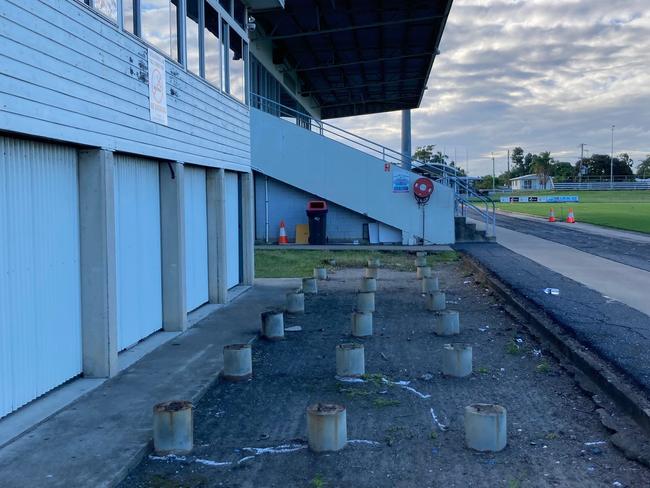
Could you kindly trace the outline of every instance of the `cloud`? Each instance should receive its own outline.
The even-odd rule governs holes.
[[[505,155],[508,148],[519,146],[530,152],[549,150],[558,158],[574,162],[579,154],[578,144],[587,143],[587,151],[605,153],[610,151],[611,125],[615,125],[615,152],[629,152],[636,161],[650,153],[650,4],[645,0],[455,0],[441,45],[441,54],[437,57],[421,107],[413,113],[413,146],[434,143],[453,158],[455,152],[462,167],[468,154],[471,175],[491,173],[490,152],[498,156],[497,171],[505,170]],[[395,113],[343,119],[334,122],[393,148],[400,148],[400,115]]]

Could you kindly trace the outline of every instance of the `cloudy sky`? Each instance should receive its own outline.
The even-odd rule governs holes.
[[[506,169],[506,149],[521,146],[528,152],[550,151],[557,158],[574,162],[579,154],[579,143],[585,143],[587,152],[610,153],[611,125],[615,125],[615,153],[629,152],[635,161],[650,154],[650,0],[455,0],[443,39],[421,108],[413,112],[413,145],[435,144],[465,167],[468,154],[470,175],[491,174],[491,152],[496,153],[498,174]],[[394,148],[400,147],[400,116],[398,112],[387,115],[361,117],[337,121],[341,125]]]

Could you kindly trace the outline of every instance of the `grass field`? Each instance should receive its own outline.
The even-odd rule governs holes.
[[[312,276],[313,268],[325,266],[330,270],[349,267],[365,267],[369,258],[380,258],[382,267],[405,271],[415,271],[414,259],[416,254],[405,251],[350,251],[346,250],[334,251],[278,249],[279,250],[255,250],[255,265],[256,277],[263,278],[306,277]],[[432,253],[427,258],[429,264],[454,261],[458,259],[457,253],[451,251]]]
[[[578,195],[581,203],[561,204],[548,204],[538,203],[522,204],[518,203],[508,204],[498,203],[497,206],[502,210],[544,217],[548,216],[550,207],[554,207],[556,218],[564,220],[568,213],[569,208],[573,208],[577,221],[603,226],[646,233],[650,233],[650,191],[593,191],[561,192],[565,195]],[[513,192],[512,196],[523,195],[531,196],[551,194],[556,195],[560,192],[540,192],[528,191],[526,192]]]

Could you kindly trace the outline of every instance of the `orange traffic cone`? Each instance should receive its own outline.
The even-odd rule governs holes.
[[[555,209],[551,208],[550,209],[548,221],[551,222],[556,222],[556,220],[554,210]]]
[[[568,216],[566,220],[567,223],[575,223],[576,221],[574,215],[573,209],[571,207],[569,210]]]
[[[281,245],[285,245],[289,243],[288,240],[286,233],[286,228],[284,220],[281,220],[280,224],[280,228],[278,244]]]

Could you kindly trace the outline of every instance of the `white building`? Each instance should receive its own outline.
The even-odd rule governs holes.
[[[291,204],[289,186],[300,195],[316,195],[337,206],[341,229],[353,238],[364,223],[378,222],[407,244],[418,237],[432,243],[453,243],[455,194],[449,186],[437,183],[426,213],[426,231],[421,210],[410,193],[393,193],[391,183],[401,155],[333,128],[319,119],[415,108],[420,103],[452,1],[374,3],[374,8],[338,10],[339,2],[284,0],[0,0],[0,345],[0,418],[74,377],[111,377],[118,372],[118,354],[157,331],[184,331],[188,313],[208,303],[225,303],[235,287],[253,284],[256,207],[258,239],[263,239],[283,205]],[[421,175],[406,171],[412,184]]]
[[[511,185],[511,189],[514,191],[537,190],[550,190],[554,189],[553,177],[549,176],[545,184],[542,177],[536,174],[530,174],[519,177],[510,179]]]

